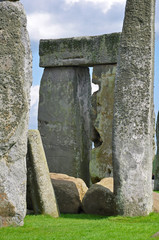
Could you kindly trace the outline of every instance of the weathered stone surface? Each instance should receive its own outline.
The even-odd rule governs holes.
[[[153,238],[159,237],[159,232],[156,233],[152,236],[150,237]]]
[[[88,190],[85,195],[82,202],[83,208],[83,210],[86,212],[84,213],[91,214],[108,215],[114,215],[114,195],[112,191],[113,189],[113,178],[106,178],[102,180],[102,181],[92,185]]]
[[[115,33],[111,34],[107,34],[98,36],[88,37],[81,37],[61,39],[47,40],[41,40],[40,43],[39,53],[40,55],[40,66],[43,67],[69,66],[90,66],[99,64],[116,63],[117,61],[117,55],[120,33]]]
[[[60,213],[80,213],[82,209],[82,200],[84,196],[88,189],[86,185],[82,179],[78,178],[71,177],[67,175],[63,174],[50,173],[50,175],[53,187],[54,187],[58,205],[59,207]]]
[[[158,114],[156,126],[156,130],[157,146],[157,153],[155,157],[154,170],[154,177],[155,175],[154,180],[154,190],[157,190],[158,192],[159,188],[159,112]]]
[[[111,177],[107,177],[109,178],[104,178],[99,182],[96,183],[107,188],[112,192],[114,192],[114,179]]]
[[[32,77],[32,60],[29,39],[26,27],[26,19],[23,7],[21,3],[12,3],[8,1],[0,3],[0,170],[0,226],[18,225],[22,225],[26,212],[26,163],[27,141],[28,122],[29,110],[29,96]]]
[[[50,172],[69,174],[70,176],[82,178],[88,186],[89,182],[89,171],[90,149],[91,145],[90,140],[90,102],[91,90],[88,67],[62,67],[60,68],[48,68],[44,70],[40,88],[40,96],[38,118],[38,124],[42,139]]]
[[[126,10],[124,23],[119,50],[119,57],[117,67],[117,73],[115,91],[114,122],[113,125],[113,164],[117,210],[118,214],[133,216],[149,214],[152,210],[152,181],[151,183],[152,173],[153,145],[153,89],[153,76],[154,54],[154,22],[155,0],[127,0]]]
[[[153,210],[154,212],[158,212],[159,214],[159,193],[155,192],[153,192]]]
[[[114,90],[116,70],[116,64],[111,65],[105,65],[95,66],[93,69],[93,75],[92,82],[99,85],[99,91],[95,92],[92,96],[92,140],[94,143],[95,148],[91,151],[90,171],[90,175],[92,183],[95,183],[103,178],[113,176],[112,159],[112,128],[113,116],[114,94]]]
[[[50,178],[49,171],[42,143],[39,131],[37,130],[29,130],[28,135],[28,154],[27,159],[28,181],[28,185],[29,189],[30,197],[32,201],[34,212],[36,214],[48,214],[54,217],[58,217],[59,215],[54,190],[52,186]]]

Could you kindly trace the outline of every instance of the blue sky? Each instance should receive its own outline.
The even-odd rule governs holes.
[[[122,25],[124,16],[125,6],[126,0],[35,0],[31,1],[27,0],[21,0],[26,12],[28,21],[28,29],[31,41],[32,50],[33,58],[33,85],[31,91],[31,96],[30,127],[32,129],[37,128],[37,118],[38,98],[38,94],[40,82],[43,70],[42,68],[39,68],[39,58],[38,54],[39,48],[39,41],[40,39],[73,37],[78,36],[90,36],[104,34],[106,33],[119,32],[122,30]],[[155,62],[155,85],[154,92],[155,96],[154,100],[155,104],[155,113],[157,114],[159,107],[159,0],[156,0],[156,21],[155,19],[156,27]]]

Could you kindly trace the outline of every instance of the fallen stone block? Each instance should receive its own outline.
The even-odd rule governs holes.
[[[100,182],[97,183],[92,185],[88,190],[85,195],[82,201],[82,204],[84,212],[88,214],[93,214],[109,216],[114,215],[115,211],[114,195],[112,189],[113,191],[113,179],[111,178],[106,178]]]
[[[78,178],[71,177],[67,175],[64,174],[50,173],[50,175],[53,187],[54,188],[57,201],[59,207],[60,213],[80,213],[82,210],[82,200],[84,196],[88,189],[86,185],[82,179]]]

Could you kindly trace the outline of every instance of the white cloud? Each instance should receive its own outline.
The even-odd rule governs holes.
[[[37,86],[32,86],[31,89],[31,107],[30,112],[29,127],[31,129],[37,129],[37,119],[38,111],[39,95],[39,85],[35,85]]]
[[[98,7],[100,7],[105,14],[108,10],[110,10],[112,6],[112,5],[118,3],[125,4],[126,2],[126,0],[65,0],[66,4],[74,5],[73,4],[78,2],[82,3],[80,2],[89,2],[93,4],[98,5]]]
[[[71,23],[67,23],[59,24],[57,22],[57,18],[55,21],[55,17],[51,14],[46,12],[41,13],[35,12],[27,15],[28,21],[28,29],[30,36],[31,40],[38,41],[39,39],[54,38],[52,39],[63,37],[68,37],[68,34],[76,35],[76,32],[75,25]]]
[[[99,85],[97,84],[91,83],[92,93],[92,94],[97,91],[99,90]]]
[[[32,86],[31,89],[31,107],[33,107],[33,106],[38,104],[39,98],[39,85],[35,85],[37,86]]]

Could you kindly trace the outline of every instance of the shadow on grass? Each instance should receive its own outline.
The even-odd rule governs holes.
[[[106,219],[112,216],[105,216],[97,215],[93,215],[81,213],[82,214],[60,214],[60,218],[71,219],[85,219],[89,220],[87,219],[94,220]]]

